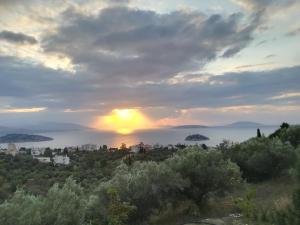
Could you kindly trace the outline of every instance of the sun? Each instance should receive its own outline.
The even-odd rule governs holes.
[[[148,129],[151,127],[151,123],[149,119],[142,113],[137,109],[113,109],[109,115],[98,117],[96,122],[95,124],[97,129],[105,130],[114,131],[120,134],[128,134],[132,133],[136,130],[143,129]]]

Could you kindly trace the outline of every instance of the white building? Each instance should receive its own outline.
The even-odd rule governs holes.
[[[81,150],[84,151],[97,151],[98,150],[97,145],[93,144],[85,144],[81,146]]]
[[[18,152],[18,151],[15,144],[11,143],[9,143],[8,146],[6,153],[7,154],[9,154],[15,156]]]
[[[136,145],[130,147],[130,152],[135,153],[143,153],[153,150],[153,147],[151,145],[145,144],[144,144],[141,142],[140,144]]]
[[[45,151],[45,148],[32,148],[31,150],[31,154],[33,157],[41,155],[43,155]]]
[[[53,158],[54,164],[57,165],[69,165],[70,163],[70,158],[68,156],[64,155],[55,155]]]
[[[36,157],[34,156],[33,158],[38,160],[39,162],[46,163],[51,163],[51,158],[49,157],[39,157],[41,156]]]
[[[130,152],[135,153],[139,153],[140,151],[140,147],[137,145],[133,146],[130,147]]]

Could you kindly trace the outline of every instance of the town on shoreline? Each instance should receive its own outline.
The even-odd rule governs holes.
[[[35,159],[42,163],[51,163],[54,165],[69,165],[71,162],[69,155],[78,152],[126,152],[132,154],[145,153],[153,151],[173,150],[175,151],[186,148],[188,145],[179,143],[175,145],[170,144],[165,146],[157,144],[153,145],[145,144],[142,141],[138,144],[127,147],[123,142],[119,148],[113,147],[108,147],[107,145],[85,144],[78,146],[73,146],[62,148],[38,147],[34,147],[30,148],[22,147],[18,148],[14,143],[8,143],[6,148],[1,148],[0,153],[14,156],[21,154],[22,155],[31,155],[33,159]],[[201,144],[201,148],[205,149],[209,148],[205,144]]]

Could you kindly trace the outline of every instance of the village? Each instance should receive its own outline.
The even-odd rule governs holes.
[[[80,146],[74,146],[66,147],[62,149],[60,148],[56,148],[52,149],[48,147],[36,147],[28,148],[22,147],[18,148],[15,143],[8,143],[6,148],[0,148],[0,153],[15,156],[19,154],[27,155],[31,155],[33,159],[35,159],[42,163],[51,163],[56,166],[63,165],[69,165],[71,162],[69,155],[76,152],[95,152],[99,151],[104,152],[116,152],[120,151],[134,154],[152,152],[150,151],[171,150],[177,150],[181,148],[185,148],[186,146],[181,144],[173,145],[162,146],[157,144],[155,145],[144,144],[143,142],[139,143],[139,144],[128,147],[123,142],[119,148],[114,147],[110,147],[110,148],[106,145],[99,146],[95,144],[84,144]]]

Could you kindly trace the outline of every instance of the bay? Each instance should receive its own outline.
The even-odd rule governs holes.
[[[51,141],[39,142],[17,143],[17,147],[39,147],[62,148],[70,146],[80,146],[84,144],[89,144],[106,145],[109,147],[120,147],[123,142],[128,146],[137,144],[141,142],[152,145],[157,144],[164,145],[181,143],[190,145],[203,143],[209,146],[215,146],[220,143],[225,139],[235,142],[241,142],[256,136],[256,128],[239,128],[217,127],[212,128],[182,129],[161,129],[138,131],[131,134],[125,135],[109,132],[104,132],[93,130],[70,131],[66,132],[56,132],[41,133],[39,134],[55,139]],[[205,141],[193,142],[184,140],[187,136],[192,134],[200,134],[209,137],[210,139]],[[276,130],[278,128],[274,126],[275,127],[264,127],[260,129],[263,134],[268,135]],[[5,148],[7,145],[1,143],[0,148]]]

